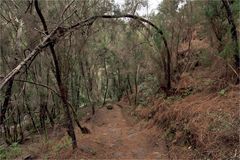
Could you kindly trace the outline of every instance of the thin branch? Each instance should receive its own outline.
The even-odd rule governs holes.
[[[16,9],[19,9],[19,6],[12,0],[11,1],[14,5]]]
[[[49,42],[50,38],[51,38],[55,35],[56,35],[58,30],[60,29],[59,26],[61,25],[58,25],[49,35],[44,38],[42,42],[40,42],[26,58],[19,63],[20,64],[16,66],[18,67],[15,67],[12,71],[8,73],[6,77],[1,81],[0,86],[0,91],[3,88],[10,79],[20,72],[21,68],[26,65],[29,61],[33,61],[40,52],[50,44]]]
[[[64,9],[61,15],[62,19],[64,19],[64,15],[65,13],[68,9],[75,1],[76,0],[72,0]]]
[[[49,35],[45,37],[41,43],[37,45],[31,53],[15,68],[1,81],[0,86],[0,91],[12,77],[19,73],[21,68],[27,63],[32,60],[34,60],[37,55],[53,41],[53,42],[57,43],[57,41],[61,38],[67,33],[74,31],[85,26],[88,26],[93,24],[97,19],[101,19],[101,18],[105,19],[120,18],[130,18],[141,21],[148,24],[158,31],[157,32],[161,35],[161,36],[163,40],[167,51],[167,55],[170,56],[170,51],[168,47],[167,41],[161,29],[151,22],[141,17],[129,14],[121,15],[105,15],[93,16],[77,23],[67,28],[60,27],[62,23],[72,16],[75,12],[75,10],[70,16],[60,22],[57,26]]]
[[[239,79],[240,77],[240,76],[234,68],[228,63],[227,64],[232,70],[236,75]]]
[[[35,30],[41,34],[45,35],[46,37],[46,34],[42,31],[36,28],[33,29]]]

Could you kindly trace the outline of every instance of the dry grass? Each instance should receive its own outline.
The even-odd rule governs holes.
[[[188,159],[197,158],[209,158],[220,159],[226,158],[226,159],[239,157],[239,128],[240,124],[239,111],[239,90],[240,86],[236,86],[231,88],[222,95],[218,93],[205,93],[207,92],[193,94],[181,100],[170,102],[162,99],[155,102],[154,106],[150,109],[143,108],[142,110],[138,109],[136,113],[142,118],[146,119],[150,119],[148,127],[156,126],[156,125],[164,131],[164,137],[168,145],[171,158],[175,159],[184,158]],[[150,117],[154,117],[151,120]]]
[[[234,85],[236,77],[232,71],[221,58],[212,55],[209,58],[212,64],[207,67],[199,66],[192,71],[187,73],[183,73],[179,82],[176,86],[176,93],[166,99],[159,99],[154,101],[154,105],[150,107],[137,108],[136,112],[138,116],[144,119],[149,119],[149,127],[158,125],[161,130],[164,130],[164,136],[172,159],[191,159],[195,158],[226,159],[239,159],[240,157],[239,137],[240,125],[240,85]]]
[[[165,100],[161,99],[155,102],[154,106],[148,110],[145,108],[141,111],[138,110],[138,114],[143,118],[153,117],[149,122],[149,127],[156,125],[165,131],[164,136],[168,145],[170,154],[173,159],[185,158],[189,159],[194,158],[210,158],[219,159],[240,158],[239,141],[239,129],[240,123],[239,110],[240,102],[239,103],[240,92],[239,94],[240,86],[229,86],[223,91],[215,88],[213,92],[213,86],[209,85],[204,90],[200,91],[179,100]]]

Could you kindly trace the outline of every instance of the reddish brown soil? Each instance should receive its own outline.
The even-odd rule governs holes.
[[[122,112],[122,110],[119,106],[115,105],[112,110],[107,110],[105,107],[97,111],[96,115],[86,124],[90,129],[92,133],[88,135],[84,135],[77,133],[79,148],[71,157],[72,158],[81,158],[105,159],[166,159],[167,157],[164,146],[164,143],[160,144],[153,143],[153,138],[156,132],[154,128],[150,129],[146,129],[143,122],[134,125],[126,119]]]
[[[24,150],[27,151],[22,157],[23,159],[27,155],[31,155],[34,157],[42,159],[168,159],[168,156],[166,147],[165,142],[162,138],[164,136],[159,136],[159,131],[156,127],[151,127],[150,129],[146,127],[146,122],[142,121],[142,122],[135,123],[131,115],[127,114],[126,110],[130,110],[130,107],[126,105],[127,106],[120,107],[117,105],[113,105],[113,109],[109,110],[105,107],[97,110],[95,115],[87,122],[82,122],[83,125],[88,127],[91,131],[91,134],[82,134],[77,127],[76,132],[77,137],[78,147],[75,151],[72,151],[71,145],[70,141],[66,135],[59,137],[53,135],[57,135],[60,133],[65,133],[65,131],[61,130],[56,131],[51,134],[51,138],[46,142],[42,140],[32,143],[28,146],[24,146]]]

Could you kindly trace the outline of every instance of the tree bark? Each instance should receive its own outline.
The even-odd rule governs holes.
[[[135,96],[134,101],[135,107],[137,105],[138,91],[138,80],[139,70],[140,66],[138,64],[135,72],[134,82],[135,84]]]
[[[65,123],[65,127],[67,128],[67,132],[70,137],[71,137],[72,141],[72,145],[73,149],[77,148],[77,143],[75,133],[71,116],[70,111],[68,106],[67,95],[67,90],[62,81],[61,77],[61,73],[58,60],[55,52],[54,45],[53,43],[50,43],[49,46],[53,59],[55,67],[55,77],[57,81],[58,86],[63,104],[63,107],[65,115],[66,122]],[[38,0],[35,0],[34,3],[36,11],[41,20],[44,30],[46,35],[49,35],[47,25],[44,18],[38,5]]]
[[[0,120],[0,124],[1,126],[4,122],[5,118],[5,116],[9,102],[11,98],[12,93],[12,89],[14,78],[11,78],[9,82],[8,83],[7,89],[6,89],[4,102],[2,108],[1,106]]]
[[[1,82],[0,85],[0,89],[2,89],[12,77],[19,73],[20,69],[26,64],[30,61],[33,61],[38,54],[45,48],[51,44],[52,46],[54,41],[55,44],[56,42],[67,33],[72,32],[76,30],[85,26],[88,26],[92,24],[98,19],[104,19],[125,18],[129,18],[137,20],[146,23],[155,29],[161,36],[163,40],[165,48],[166,48],[167,52],[167,65],[166,70],[167,74],[166,78],[167,82],[167,88],[170,89],[171,87],[171,66],[170,68],[171,60],[171,55],[170,50],[169,50],[167,41],[161,29],[160,29],[155,25],[151,22],[141,17],[129,14],[126,14],[122,15],[107,15],[93,16],[77,23],[69,27],[64,28],[59,26],[65,21],[62,21],[51,33],[47,35],[41,43],[37,45],[31,53],[16,67],[9,73],[7,75]],[[52,39],[52,42],[49,40]],[[49,47],[52,48],[54,47]]]
[[[222,0],[224,6],[226,10],[228,22],[230,26],[231,24],[231,32],[232,40],[234,44],[234,51],[235,53],[234,52],[235,67],[238,68],[240,67],[240,58],[239,53],[238,38],[237,32],[236,25],[233,18],[233,14],[228,0]]]
[[[104,95],[104,98],[102,106],[104,106],[106,102],[105,103],[106,99],[106,98],[108,90],[108,82],[109,84],[108,80],[109,81],[107,69],[105,57],[105,54],[103,58],[104,62],[104,66],[106,78],[106,86],[104,87],[106,87]]]
[[[92,109],[92,115],[96,114],[95,113],[95,109],[94,105],[91,100],[89,91],[87,83],[85,71],[83,66],[83,62],[81,60],[80,65],[83,78],[86,91],[89,103],[91,105]]]

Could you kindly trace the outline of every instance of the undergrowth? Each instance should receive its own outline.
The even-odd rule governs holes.
[[[18,143],[14,143],[9,146],[7,147],[0,146],[0,159],[13,159],[19,156],[20,154],[21,156],[22,150],[19,145]]]

